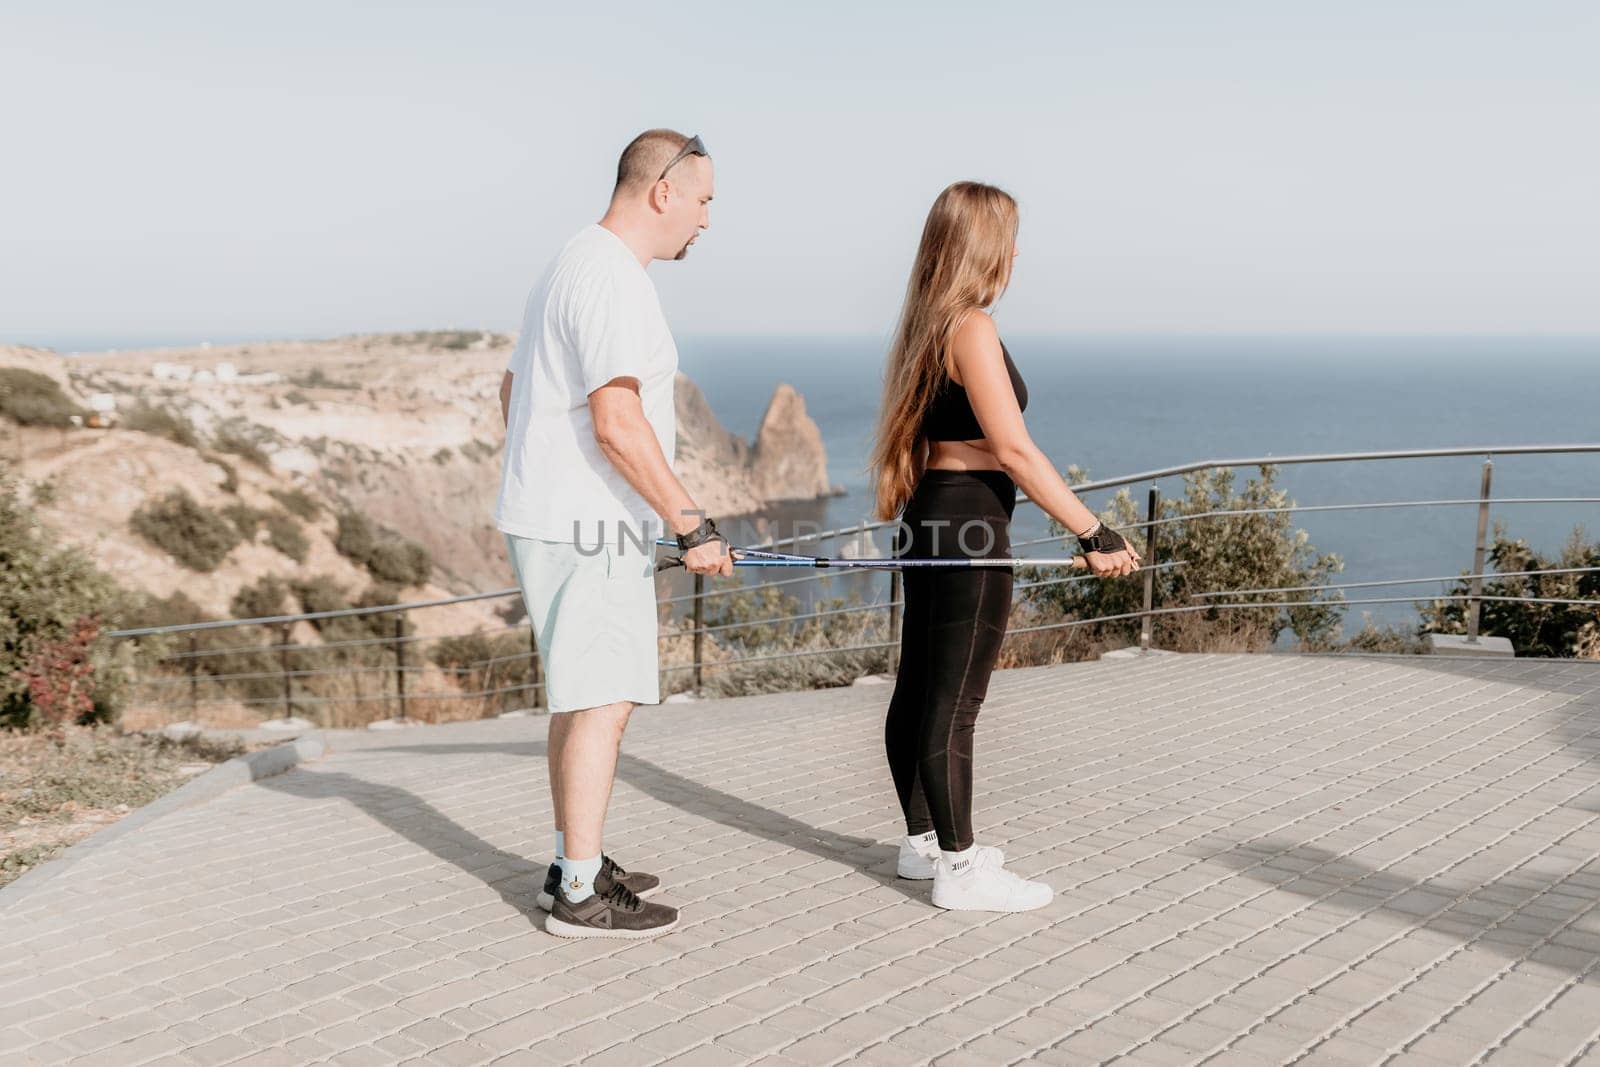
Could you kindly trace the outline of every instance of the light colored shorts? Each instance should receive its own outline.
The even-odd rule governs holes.
[[[660,703],[657,604],[652,555],[628,543],[620,554],[613,543],[587,556],[569,542],[532,539],[506,533],[508,553],[528,611],[543,665],[547,709],[552,712],[579,710],[624,701],[646,704]]]

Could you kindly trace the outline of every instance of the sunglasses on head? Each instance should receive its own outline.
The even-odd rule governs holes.
[[[664,179],[668,171],[679,162],[690,155],[708,157],[709,154],[699,135],[693,135],[678,152],[665,166],[658,177],[657,181]]]

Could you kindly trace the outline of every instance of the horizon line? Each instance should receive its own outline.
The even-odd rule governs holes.
[[[252,344],[322,344],[396,335],[472,332],[515,338],[515,331],[470,327],[442,327],[385,329],[331,334],[217,334],[212,337],[195,336],[193,340],[173,340],[171,334],[117,335],[112,334],[54,335],[32,332],[19,337],[0,337],[0,346],[28,348],[53,352],[62,356],[189,350],[207,347],[233,347]],[[1022,329],[1013,331],[1013,336],[1034,338],[1125,339],[1153,338],[1199,340],[1345,339],[1402,340],[1444,339],[1457,340],[1491,340],[1600,341],[1600,331],[1528,330],[1487,331],[1346,329],[1234,330],[1184,329]],[[729,341],[777,338],[800,340],[886,341],[887,335],[884,331],[775,331],[681,331],[677,338],[696,341]]]

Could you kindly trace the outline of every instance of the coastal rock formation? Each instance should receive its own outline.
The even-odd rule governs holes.
[[[497,392],[509,353],[509,338],[459,333],[373,336],[68,357],[51,352],[0,346],[0,366],[27,367],[55,378],[75,403],[97,394],[112,394],[123,421],[109,429],[19,427],[0,416],[0,455],[25,483],[52,485],[40,514],[63,542],[78,544],[127,586],[164,597],[182,588],[207,612],[226,616],[232,596],[267,573],[289,578],[324,573],[354,593],[368,581],[363,571],[336,551],[337,514],[352,510],[425,547],[434,562],[433,582],[404,592],[413,600],[503,588],[513,584],[502,537],[489,519],[499,485],[504,433]],[[785,384],[773,394],[753,446],[724,428],[694,382],[678,376],[678,475],[707,512],[718,517],[755,514],[778,502],[815,499],[830,493],[824,444],[798,393]],[[302,524],[311,548],[301,564],[277,552],[258,534],[239,544],[214,571],[197,576],[133,533],[128,521],[135,508],[182,486],[206,509],[280,510],[273,494],[295,489],[309,495],[321,509],[319,519]],[[486,601],[415,613],[425,632],[433,615],[452,632],[470,631],[475,618],[493,625],[500,602]],[[188,376],[172,374],[174,365],[193,369]]]
[[[762,418],[754,446],[723,428],[700,389],[682,372],[674,383],[678,429],[675,464],[680,479],[707,514],[723,517],[756,513],[775,503],[823,498],[837,492],[828,480],[826,451],[817,425],[806,414],[803,398],[788,384],[778,385]]]

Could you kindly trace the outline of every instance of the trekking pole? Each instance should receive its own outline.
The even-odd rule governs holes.
[[[762,550],[729,547],[734,566],[799,567],[818,569],[872,569],[879,570],[999,568],[1022,567],[1067,567],[1083,569],[1088,566],[1083,556],[1052,558],[973,558],[929,559],[823,557],[799,555]],[[657,571],[683,566],[682,556],[664,556],[656,565]],[[676,545],[663,539],[656,544]]]

